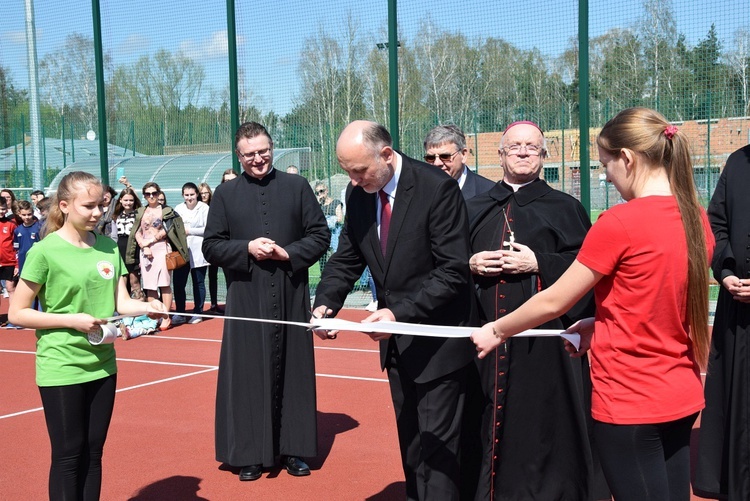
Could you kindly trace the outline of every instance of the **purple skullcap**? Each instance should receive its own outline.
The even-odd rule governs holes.
[[[506,129],[504,130],[503,135],[504,136],[511,128],[515,126],[524,124],[529,125],[531,125],[538,129],[544,138],[544,133],[540,127],[539,125],[532,121],[528,121],[524,120],[522,121],[515,121],[508,125]]]

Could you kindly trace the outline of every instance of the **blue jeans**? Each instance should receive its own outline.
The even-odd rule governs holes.
[[[361,276],[359,280],[360,286],[364,286],[365,282],[367,282],[370,288],[371,293],[373,302],[377,300],[375,285],[374,280],[370,272],[369,267],[366,267]]]
[[[187,284],[188,274],[191,275],[193,287],[193,296],[195,304],[193,311],[195,313],[202,313],[206,295],[205,278],[208,266],[193,268],[188,266],[184,266],[174,270],[173,275],[174,298],[176,305],[176,312],[185,313],[186,297],[185,289]]]

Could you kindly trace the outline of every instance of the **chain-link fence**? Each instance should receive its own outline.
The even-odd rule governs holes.
[[[395,19],[389,12],[397,0],[373,2],[284,0],[249,2],[207,0],[201,2],[145,1],[54,2],[47,0],[11,0],[4,4],[0,41],[0,185],[25,191],[47,187],[61,170],[104,155],[107,173],[124,158],[139,156],[192,156],[191,161],[159,181],[173,190],[209,169],[209,155],[232,154],[233,121],[257,120],[267,125],[277,148],[303,148],[308,153],[299,171],[313,183],[321,179],[335,195],[345,183],[334,152],[337,135],[351,119],[371,119],[389,126],[405,154],[421,158],[424,135],[436,124],[456,123],[467,135],[470,167],[495,181],[501,177],[497,147],[500,132],[513,120],[535,120],[546,132],[549,154],[543,176],[556,187],[579,197],[587,185],[592,215],[619,201],[616,191],[604,183],[591,145],[603,123],[627,106],[646,106],[658,109],[692,138],[696,181],[704,202],[709,198],[727,154],[750,142],[750,33],[747,23],[750,1],[639,0],[574,2],[446,0],[399,2]],[[581,137],[588,138],[590,164],[581,172]],[[588,72],[579,72],[580,47],[588,47]],[[588,38],[579,35],[580,16],[587,8]],[[580,100],[580,88],[588,88],[586,107]]]

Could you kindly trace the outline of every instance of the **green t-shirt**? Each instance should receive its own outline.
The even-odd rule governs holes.
[[[42,285],[38,295],[44,312],[52,313],[86,313],[100,319],[112,316],[115,310],[115,293],[120,277],[127,272],[120,256],[117,244],[107,236],[98,235],[93,248],[78,248],[63,239],[53,232],[29,250],[20,278]],[[99,379],[117,372],[114,344],[90,345],[86,335],[73,329],[37,329],[36,380],[37,386],[56,386],[82,383]]]

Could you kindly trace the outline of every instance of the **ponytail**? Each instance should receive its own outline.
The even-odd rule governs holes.
[[[707,366],[710,343],[710,336],[708,328],[708,258],[703,211],[698,199],[693,177],[693,169],[688,138],[656,111],[645,108],[630,108],[622,111],[605,125],[597,139],[597,145],[614,155],[625,147],[645,156],[651,164],[663,166],[666,170],[672,192],[677,202],[686,238],[688,257],[688,294],[686,308],[695,359],[702,369]]]

